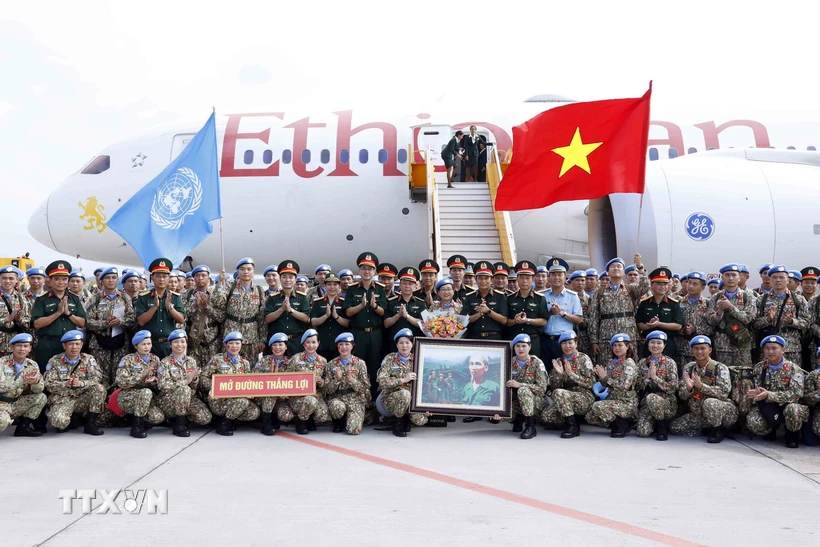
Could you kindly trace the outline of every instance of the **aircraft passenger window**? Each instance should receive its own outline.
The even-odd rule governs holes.
[[[653,147],[649,149],[649,159],[650,161],[654,161],[658,160],[659,156],[658,151],[656,148]]]
[[[341,150],[339,155],[340,157],[340,163],[344,164],[348,164],[349,162],[349,151],[345,149]]]
[[[271,150],[265,150],[263,153],[263,162],[267,165],[271,164],[272,160],[273,154]]]
[[[306,149],[301,151],[301,162],[306,165],[310,163],[311,155],[311,151]]]
[[[790,150],[795,150],[795,147],[793,146],[788,146],[787,149]]]
[[[291,158],[292,154],[290,150],[284,150],[282,154],[282,161],[284,164],[288,164],[291,162]]]
[[[388,158],[388,154],[386,149],[380,149],[378,153],[378,159],[379,163],[383,164],[387,163]]]
[[[697,149],[694,147],[689,147],[687,151],[688,154],[692,154],[697,153]]]
[[[320,154],[320,160],[322,164],[326,164],[330,162],[330,151],[327,149],[323,149]]]
[[[397,155],[397,162],[403,164],[407,162],[407,150],[403,148],[402,148],[398,150]]]
[[[365,149],[363,149],[359,151],[359,159],[360,163],[364,164],[368,162],[368,151]]]
[[[809,151],[816,151],[816,147],[812,145],[811,145],[807,147],[808,152]]]
[[[674,147],[670,147],[668,151],[668,158],[673,159],[678,157],[678,152],[676,148]]]
[[[93,175],[100,174],[106,171],[110,168],[110,156],[106,155],[102,155],[95,158],[82,170],[81,174],[86,174]]]
[[[253,150],[245,150],[243,160],[246,165],[251,165],[253,162],[254,158],[254,154]]]

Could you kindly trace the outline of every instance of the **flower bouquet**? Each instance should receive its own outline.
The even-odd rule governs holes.
[[[470,318],[466,315],[455,315],[450,312],[442,310],[437,310],[432,312],[426,311],[422,311],[422,318],[421,329],[426,337],[437,338],[448,338],[459,339],[465,335]]]

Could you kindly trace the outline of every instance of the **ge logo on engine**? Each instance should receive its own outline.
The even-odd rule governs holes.
[[[695,241],[704,241],[708,239],[714,234],[715,228],[714,222],[710,216],[704,213],[693,213],[686,219],[686,231],[688,236]]]

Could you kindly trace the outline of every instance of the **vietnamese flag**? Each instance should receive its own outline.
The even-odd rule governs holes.
[[[575,103],[554,108],[541,113],[523,124],[513,128],[513,153],[511,162],[499,185],[495,202],[496,211],[508,211],[543,208],[556,202],[599,198],[612,193],[643,193],[649,120],[651,85],[644,97]]]

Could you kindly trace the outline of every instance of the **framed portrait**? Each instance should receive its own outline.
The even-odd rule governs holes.
[[[511,388],[505,387],[511,375],[511,350],[509,342],[456,339],[425,338],[417,337],[414,342],[414,369],[418,379],[412,383],[410,412],[430,412],[434,414],[491,417],[496,414],[504,418],[511,417]]]

